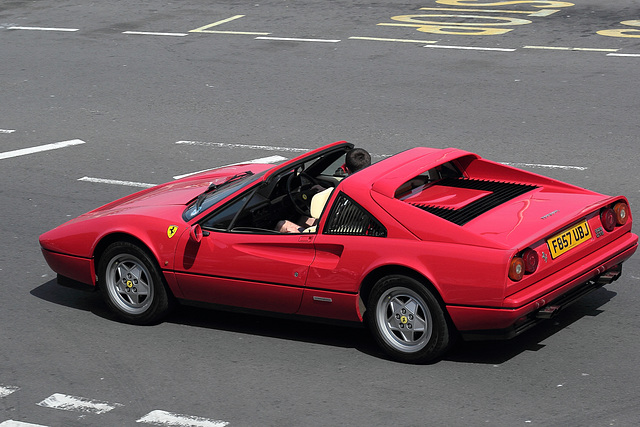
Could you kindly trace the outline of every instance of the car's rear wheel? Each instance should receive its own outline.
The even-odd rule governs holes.
[[[378,345],[390,356],[396,360],[407,363],[426,363],[441,357],[448,348],[451,340],[451,334],[446,315],[439,302],[429,290],[420,282],[410,277],[398,275],[391,275],[381,279],[373,287],[368,300],[367,310],[365,314],[368,325]]]
[[[98,277],[99,285],[106,303],[119,318],[129,323],[140,324],[154,324],[168,313],[171,305],[170,297],[162,275],[154,260],[143,250],[136,245],[126,242],[117,242],[110,245],[103,254],[100,260],[98,270]]]

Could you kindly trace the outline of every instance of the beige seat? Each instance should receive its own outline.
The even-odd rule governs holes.
[[[322,213],[327,202],[334,188],[330,187],[314,195],[311,201],[310,207],[310,211],[311,217],[317,221]],[[304,230],[305,233],[315,233],[317,229],[317,225],[314,225]]]

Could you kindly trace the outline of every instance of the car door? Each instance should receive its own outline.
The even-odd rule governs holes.
[[[387,233],[386,229],[373,215],[344,193],[339,188],[334,191],[338,194],[331,199],[328,213],[325,220],[320,221],[321,231],[314,240],[316,251],[316,255],[311,266],[307,287],[311,289],[323,289],[341,292],[357,292],[363,272],[369,267],[370,260],[376,258],[379,251],[380,238],[386,237]]]
[[[285,234],[253,226],[249,227],[247,223],[232,227],[232,223],[239,224],[242,215],[253,218],[260,215],[261,209],[267,209],[273,201],[260,199],[255,193],[249,192],[218,210],[201,224],[205,235],[199,243],[190,238],[188,232],[182,235],[177,249],[175,263],[175,276],[185,298],[189,300],[254,309],[288,313],[295,313],[299,307],[310,265],[315,255],[314,234]]]

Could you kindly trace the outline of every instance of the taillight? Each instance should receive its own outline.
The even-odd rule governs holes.
[[[538,266],[538,259],[539,261],[538,255],[536,251],[528,247],[523,253],[522,258],[524,262],[524,266],[526,274],[530,274],[536,271]]]
[[[628,207],[626,203],[624,202],[618,202],[613,208],[613,210],[615,214],[616,223],[620,226],[626,224],[626,223],[628,219]]]
[[[515,256],[511,261],[509,271],[509,278],[514,281],[518,281],[521,280],[525,273],[525,263],[523,258]]]
[[[608,232],[612,232],[616,225],[616,214],[612,208],[603,208],[600,214],[600,218],[604,229]]]

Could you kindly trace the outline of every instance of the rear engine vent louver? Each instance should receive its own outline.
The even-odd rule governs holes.
[[[475,201],[459,209],[444,208],[426,204],[414,203],[410,203],[414,206],[449,221],[461,226],[484,213],[502,204],[538,187],[534,185],[462,178],[447,178],[433,184],[435,186],[443,186],[476,190],[492,192],[490,194]]]

